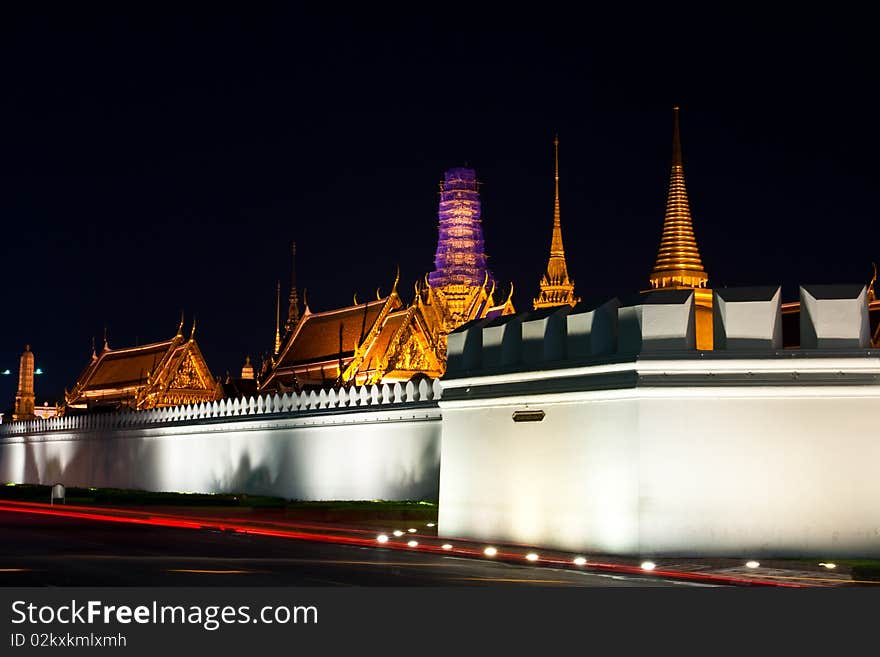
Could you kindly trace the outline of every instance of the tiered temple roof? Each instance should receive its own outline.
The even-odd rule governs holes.
[[[140,410],[158,407],[211,401],[222,397],[222,389],[211,373],[194,337],[195,325],[188,340],[183,337],[181,324],[176,335],[168,340],[124,349],[111,349],[106,339],[100,354],[93,351],[91,359],[70,392],[65,394],[65,408],[80,409],[102,407],[126,407]]]

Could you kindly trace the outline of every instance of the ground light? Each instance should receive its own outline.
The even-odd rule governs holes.
[[[654,562],[648,561],[644,561],[646,562],[642,562],[640,566],[642,570],[648,571],[652,571],[656,568],[656,564]]]
[[[539,555],[535,553],[530,553],[525,556],[526,560],[533,562],[538,560],[539,559]]]
[[[833,569],[837,568],[835,563],[825,562],[821,562],[817,565],[827,568],[825,569]]]
[[[410,540],[407,544],[409,547],[413,548],[418,546],[418,542],[414,540]]]
[[[494,557],[497,553],[497,549],[493,547],[489,546],[484,549],[484,554],[489,557]]]
[[[382,544],[387,543],[389,539],[387,535],[383,534],[381,534],[377,536],[377,542],[382,543]]]
[[[416,533],[417,530],[414,528],[409,528],[407,531],[410,533]]]
[[[578,566],[582,566],[586,564],[586,562],[587,562],[585,558],[580,556],[573,559],[573,563]]]
[[[745,563],[746,567],[753,569],[760,567],[760,563],[756,561],[752,560]]]
[[[396,530],[392,533],[395,537],[399,537],[403,535],[405,533],[400,530]]]
[[[446,543],[441,546],[443,550],[450,550],[454,547],[450,544]]]
[[[435,526],[435,523],[431,522],[427,523],[426,526],[430,528]]]

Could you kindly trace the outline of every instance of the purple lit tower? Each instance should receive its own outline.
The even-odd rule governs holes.
[[[452,168],[445,172],[445,179],[441,186],[439,209],[439,237],[435,260],[435,270],[429,274],[429,282],[432,287],[465,286],[482,286],[485,281],[490,288],[495,281],[488,269],[481,224],[481,207],[475,170],[467,168]]]

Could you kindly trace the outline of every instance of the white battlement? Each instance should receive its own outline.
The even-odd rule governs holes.
[[[436,402],[442,395],[439,381],[422,379],[419,383],[368,385],[336,390],[331,388],[298,393],[270,394],[141,411],[125,411],[114,413],[97,413],[36,419],[0,424],[0,436],[21,435],[58,431],[130,428],[181,422],[284,413],[300,413],[369,407],[417,402]]]

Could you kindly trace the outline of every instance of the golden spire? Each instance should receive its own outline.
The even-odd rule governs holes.
[[[538,308],[568,305],[574,305],[581,300],[574,296],[574,281],[569,278],[562,239],[560,206],[559,197],[559,186],[558,135],[554,139],[555,159],[555,193],[553,226],[549,259],[546,271],[541,279],[539,297],[533,300],[533,308]]]
[[[681,287],[700,288],[708,287],[708,275],[703,267],[695,239],[684,177],[678,114],[679,108],[675,105],[672,163],[665,218],[661,242],[654,268],[649,278],[651,288],[677,288]]]
[[[276,355],[279,353],[281,344],[280,333],[280,279],[276,283],[276,329],[274,347],[274,354]]]
[[[291,274],[291,285],[289,297],[289,302],[288,315],[285,326],[286,332],[292,331],[298,321],[300,316],[296,275],[296,243],[294,240],[291,244],[292,265]]]
[[[873,271],[873,275],[867,287],[867,299],[869,302],[876,301],[877,298],[875,288],[877,280],[878,274],[878,269],[876,263],[872,263]]]

